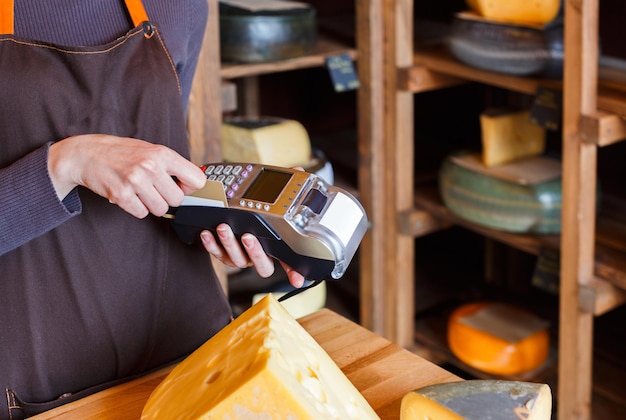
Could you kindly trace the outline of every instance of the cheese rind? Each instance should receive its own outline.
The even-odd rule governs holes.
[[[480,115],[480,120],[482,144],[482,157],[484,165],[488,167],[509,162],[526,157],[541,155],[545,149],[546,135],[545,129],[531,122],[529,111],[517,111],[513,112],[494,110],[488,110]]]
[[[379,419],[376,414],[363,397],[328,355],[303,328],[272,295],[267,295],[222,330],[179,364],[153,392],[146,403],[142,415],[142,420],[199,419],[339,419]]]
[[[517,420],[521,419],[532,420],[547,420],[551,419],[552,401],[552,394],[549,386],[545,384],[516,381],[494,380],[469,380],[465,381],[432,385],[408,393],[402,398],[400,420],[475,420],[482,419]]]

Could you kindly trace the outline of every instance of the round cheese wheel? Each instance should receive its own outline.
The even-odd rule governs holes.
[[[448,345],[453,354],[466,364],[481,371],[492,374],[506,376],[522,374],[537,369],[543,365],[549,355],[549,338],[547,328],[541,328],[533,333],[527,326],[515,323],[527,320],[532,320],[536,327],[541,325],[541,321],[532,314],[520,308],[511,307],[498,303],[478,302],[466,304],[456,309],[451,315],[448,322]],[[496,320],[498,313],[507,314]],[[516,335],[523,338],[516,340],[510,338]],[[502,334],[495,332],[500,330]]]

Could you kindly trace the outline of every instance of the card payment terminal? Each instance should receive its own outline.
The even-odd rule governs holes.
[[[317,175],[297,170],[260,164],[242,163],[215,163],[202,166],[208,180],[204,188],[187,197],[179,207],[170,209],[169,216],[179,237],[186,243],[193,243],[203,229],[214,230],[221,223],[228,223],[237,237],[250,232],[257,237],[267,254],[288,264],[309,280],[323,280],[338,279],[343,276],[359,245],[368,227],[367,216],[361,204],[348,191],[329,184]]]

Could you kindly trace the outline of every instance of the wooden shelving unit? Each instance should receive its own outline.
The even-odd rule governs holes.
[[[220,57],[218,0],[208,0],[210,13],[204,43],[191,94],[188,117],[192,161],[199,164],[221,158],[220,135],[223,114],[222,87],[225,81],[237,83],[239,108],[238,113],[248,115],[259,115],[259,75],[324,66],[326,57],[345,53],[357,62],[360,88],[357,94],[357,112],[359,116],[358,143],[360,161],[359,170],[359,184],[365,186],[358,191],[369,216],[377,214],[374,197],[379,186],[370,189],[381,167],[377,150],[383,142],[381,105],[383,94],[382,40],[383,36],[381,15],[377,15],[368,0],[355,0],[355,46],[345,44],[321,32],[315,52],[305,56],[276,62],[247,64],[221,63]],[[227,275],[224,269],[220,274],[223,285],[227,290]],[[368,234],[366,241],[373,235]]]
[[[596,214],[595,201],[596,197],[597,149],[626,138],[626,98],[623,85],[598,80],[598,22],[599,0],[565,0],[565,66],[563,82],[515,77],[475,69],[461,64],[442,48],[415,51],[413,43],[414,25],[413,0],[371,1],[371,6],[383,19],[373,27],[383,31],[384,57],[384,142],[377,147],[378,177],[365,177],[360,189],[376,195],[371,241],[364,248],[367,261],[361,275],[361,319],[365,326],[410,349],[415,341],[414,282],[415,238],[452,225],[458,225],[515,248],[535,254],[543,247],[559,249],[561,258],[558,336],[558,419],[589,419],[591,415],[593,321],[596,316],[624,303],[626,286],[626,236],[620,223]],[[562,125],[563,185],[562,234],[550,236],[515,235],[483,228],[464,221],[451,214],[442,204],[435,188],[414,189],[414,125],[419,117],[414,115],[414,94],[456,85],[468,81],[533,95],[539,86],[563,90],[563,111]]]

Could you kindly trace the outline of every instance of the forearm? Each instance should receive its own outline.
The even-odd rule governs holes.
[[[46,145],[36,150],[7,167],[0,169],[0,256],[49,231],[81,212],[81,207],[77,192],[73,190],[61,203],[50,179],[47,168],[48,146]]]

